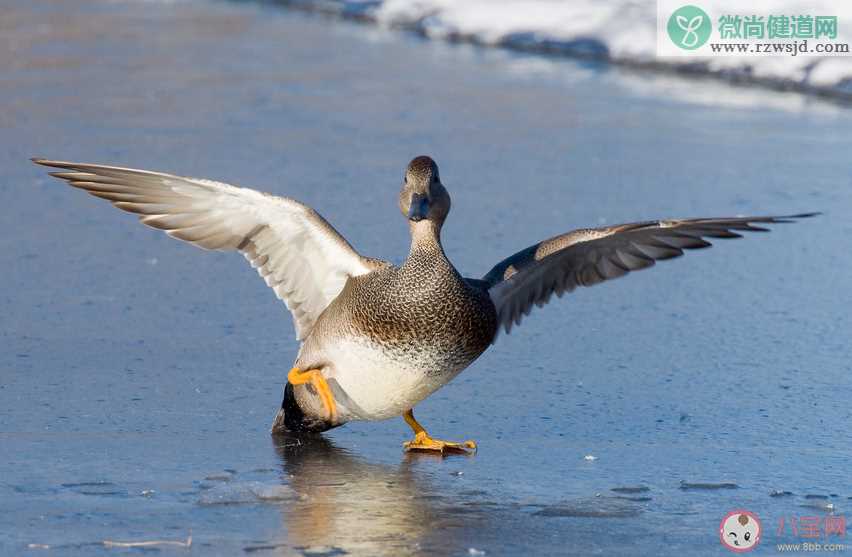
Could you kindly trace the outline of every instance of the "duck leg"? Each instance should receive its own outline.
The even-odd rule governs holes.
[[[431,438],[424,428],[414,419],[413,409],[407,411],[403,416],[406,422],[413,430],[415,435],[414,439],[403,443],[405,451],[435,451],[442,454],[455,452],[456,453],[471,454],[475,452],[477,448],[476,442],[469,440],[462,442],[450,442]]]
[[[335,422],[337,417],[337,411],[335,402],[329,386],[319,369],[308,370],[303,372],[296,367],[290,370],[287,378],[289,382],[295,386],[300,384],[311,383],[317,391],[327,412],[329,421]]]

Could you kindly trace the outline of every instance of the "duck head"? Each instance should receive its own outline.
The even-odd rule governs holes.
[[[451,203],[449,194],[441,182],[437,165],[429,156],[418,156],[409,163],[406,171],[399,198],[399,208],[413,226],[425,221],[441,227],[450,209]]]

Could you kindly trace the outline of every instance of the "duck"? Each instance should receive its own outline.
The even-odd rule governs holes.
[[[433,437],[414,417],[413,408],[458,375],[495,342],[501,329],[507,334],[534,309],[577,288],[592,286],[711,245],[709,239],[741,238],[743,232],[768,231],[765,225],[791,222],[818,214],[656,220],[574,230],[531,245],[498,263],[481,278],[464,277],[449,260],[442,246],[441,231],[451,209],[451,198],[433,158],[424,155],[413,158],[405,170],[398,198],[399,208],[407,224],[411,241],[409,254],[400,265],[362,255],[314,209],[295,200],[221,182],[129,168],[34,158],[33,163],[56,169],[49,174],[110,203],[117,208],[137,215],[141,223],[206,250],[239,251],[291,312],[299,350],[287,373],[282,403],[272,422],[272,433],[314,434],[357,420],[371,421],[402,417],[413,431],[413,438],[402,445],[406,451],[471,454],[477,450],[476,441],[448,441]]]

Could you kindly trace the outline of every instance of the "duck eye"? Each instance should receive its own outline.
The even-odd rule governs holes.
[[[744,539],[747,541],[749,541],[751,537],[751,533],[750,532],[746,532],[744,535]]]

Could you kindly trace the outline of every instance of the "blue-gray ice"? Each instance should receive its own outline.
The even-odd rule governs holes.
[[[757,553],[771,554],[776,543],[802,541],[788,529],[778,535],[779,519],[849,513],[852,391],[850,114],[839,108],[776,92],[645,77],[634,72],[447,44],[252,3],[41,0],[4,6],[0,26],[0,413],[0,554],[30,554],[29,544],[48,545],[63,555],[117,552],[102,541],[191,540],[204,555],[405,555],[720,554],[718,524],[731,509],[749,509],[763,520],[764,538]],[[418,417],[437,436],[478,440],[477,456],[439,459],[401,453],[409,432],[402,420],[348,425],[316,440],[272,439],[267,432],[297,347],[288,313],[240,256],[199,251],[137,224],[134,218],[49,177],[27,159],[36,156],[124,165],[218,179],[293,197],[314,206],[364,254],[400,261],[408,247],[407,231],[395,203],[404,164],[418,153],[435,156],[455,204],[443,236],[447,253],[465,274],[478,277],[505,256],[544,238],[575,228],[650,218],[825,211],[824,216],[704,250],[607,284],[576,292],[536,312],[458,378],[418,407]],[[160,545],[161,553],[185,554],[179,545]]]

